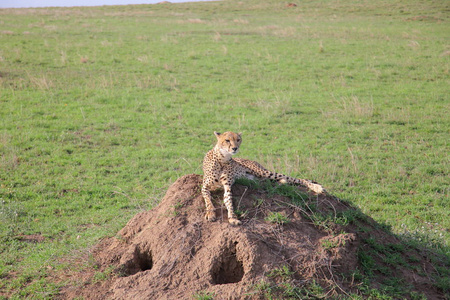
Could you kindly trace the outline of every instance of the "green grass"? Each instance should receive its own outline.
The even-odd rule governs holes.
[[[266,221],[271,223],[273,224],[282,225],[287,224],[290,222],[289,218],[282,213],[278,212],[270,212],[265,219]]]
[[[214,298],[214,293],[210,292],[206,292],[202,291],[194,294],[193,297],[194,300],[213,300]]]
[[[265,299],[319,299],[327,296],[322,287],[314,281],[303,284],[300,286],[296,283],[293,276],[295,272],[290,271],[288,266],[282,266],[282,267],[274,269],[267,274],[267,279],[261,279],[261,281],[252,286],[253,291],[260,293]]]
[[[449,254],[450,227],[449,186],[449,41],[448,36],[449,8],[445,1],[302,1],[294,8],[286,8],[283,1],[223,1],[219,2],[86,8],[4,9],[0,13],[0,258],[0,293],[12,294],[14,298],[29,296],[46,299],[57,292],[57,286],[47,280],[51,270],[65,269],[62,258],[74,255],[105,236],[114,235],[136,212],[153,207],[176,178],[187,173],[200,173],[203,155],[215,142],[213,131],[242,131],[244,140],[239,156],[256,160],[274,170],[320,182],[331,193],[360,207],[363,212],[392,227],[393,232],[415,238],[420,245]],[[42,242],[25,242],[22,236],[43,236]]]

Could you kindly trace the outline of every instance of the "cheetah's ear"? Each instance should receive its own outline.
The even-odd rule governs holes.
[[[240,132],[237,134],[241,137],[242,136],[242,132]]]
[[[222,134],[221,133],[214,131],[215,136],[218,138],[220,138],[218,137]]]

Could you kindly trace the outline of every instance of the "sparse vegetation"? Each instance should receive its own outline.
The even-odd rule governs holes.
[[[317,180],[331,193],[356,205],[359,209],[404,238],[411,247],[419,247],[432,258],[439,275],[434,280],[442,291],[450,293],[448,268],[450,232],[449,179],[449,84],[448,7],[445,1],[342,1],[303,1],[292,8],[279,1],[229,1],[202,3],[74,8],[0,9],[0,242],[0,297],[47,299],[57,294],[59,284],[50,279],[51,273],[75,267],[63,259],[91,246],[103,237],[114,235],[136,212],[152,208],[162,196],[168,185],[181,175],[201,172],[201,160],[214,141],[212,130],[242,130],[244,141],[239,156],[259,161],[269,168],[289,175]],[[293,203],[314,218],[314,222],[329,229],[333,221],[344,225],[357,221],[363,214],[321,215],[306,197],[291,192],[290,187],[256,183],[292,195]],[[361,251],[359,259],[368,268],[359,275],[369,279],[368,269],[373,266],[379,273],[390,272],[370,259],[381,254],[387,261],[408,264],[402,249],[379,248],[367,240],[369,251]],[[368,289],[366,295],[378,299],[399,293],[388,289],[380,296]],[[393,280],[388,287],[402,286]]]

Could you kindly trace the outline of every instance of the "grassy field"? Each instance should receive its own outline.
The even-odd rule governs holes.
[[[450,129],[450,46],[449,31],[450,5],[444,1],[351,1],[299,1],[296,8],[279,1],[226,1],[217,2],[78,8],[0,9],[0,279],[0,296],[51,298],[63,282],[48,280],[49,274],[69,267],[71,260],[103,237],[113,235],[137,212],[153,207],[176,178],[189,173],[201,173],[202,157],[216,141],[212,131],[242,131],[244,140],[239,156],[259,161],[270,168],[294,176],[316,180],[325,186],[329,192],[358,206],[365,213],[428,250],[450,255],[449,151]]]

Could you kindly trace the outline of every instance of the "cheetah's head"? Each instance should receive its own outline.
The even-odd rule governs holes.
[[[216,136],[218,141],[216,146],[224,156],[229,157],[230,157],[238,152],[242,140],[241,135],[243,133],[226,132],[222,133],[214,132]]]

